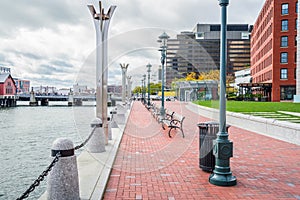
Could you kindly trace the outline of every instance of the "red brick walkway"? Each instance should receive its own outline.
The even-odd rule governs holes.
[[[185,107],[186,103],[174,102],[166,102],[166,107],[179,113],[186,117],[184,124],[184,130],[186,137],[182,138],[181,133],[173,132],[174,138],[169,138],[167,134],[153,118],[148,110],[139,102],[134,102],[133,106],[119,149],[107,187],[104,195],[104,199],[151,199],[155,200],[162,199],[172,200],[199,199],[262,199],[266,200],[275,199],[296,199],[300,200],[300,146],[284,142],[237,128],[232,126],[229,130],[230,138],[234,143],[234,156],[231,160],[231,171],[237,178],[237,185],[232,187],[221,187],[212,185],[207,181],[210,174],[203,171],[199,168],[199,140],[197,123],[209,120],[189,110]]]

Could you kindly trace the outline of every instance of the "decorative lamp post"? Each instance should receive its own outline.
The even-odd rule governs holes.
[[[99,13],[97,13],[93,5],[87,5],[93,18],[95,28],[96,32],[96,86],[97,84],[96,91],[96,117],[101,119],[103,124],[103,128],[106,138],[106,145],[108,142],[108,132],[107,109],[107,81],[108,77],[107,50],[107,42],[108,30],[111,18],[115,10],[116,6],[111,6],[106,15],[104,12],[104,8],[102,8],[101,0],[99,3]]]
[[[144,74],[143,77],[143,84],[144,82],[143,89],[143,104],[146,104],[146,74]]]
[[[126,75],[129,64],[127,64],[123,63],[125,64],[120,64],[122,71],[122,100],[123,104],[125,104],[126,94]]]
[[[232,175],[230,168],[230,159],[233,155],[233,142],[228,140],[228,134],[226,131],[226,96],[225,98],[226,92],[226,65],[227,59],[226,44],[227,20],[226,22],[227,14],[227,7],[229,3],[229,0],[219,0],[219,4],[221,8],[221,46],[220,53],[221,51],[220,62],[221,63],[220,70],[220,99],[219,132],[216,140],[214,140],[214,148],[213,152],[215,156],[216,160],[215,169],[209,178],[209,183],[219,186],[232,186],[236,185],[236,177]]]
[[[166,58],[167,42],[167,41],[169,37],[165,32],[163,34],[159,36],[159,38],[158,42],[161,42],[159,51],[161,51],[161,55],[162,73],[161,77],[162,83],[162,89],[161,87],[162,92],[161,107],[160,114],[161,120],[164,119],[165,115],[164,100],[164,70],[164,66]]]
[[[144,84],[144,79],[142,79],[141,82],[142,82],[141,89],[141,101],[143,104],[143,97],[144,99],[143,94],[144,88],[143,90]]]
[[[147,105],[149,109],[150,105],[150,74],[152,65],[149,63],[146,67],[148,68],[147,73],[148,71],[148,100]]]

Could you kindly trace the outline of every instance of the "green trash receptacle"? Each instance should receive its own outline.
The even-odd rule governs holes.
[[[219,132],[219,124],[220,123],[212,121],[208,121],[210,122],[198,123],[199,131],[199,167],[204,171],[211,172],[214,170],[215,164],[215,157],[213,154],[213,139],[214,141],[217,137],[217,133]],[[229,125],[226,125],[226,131],[228,132]]]

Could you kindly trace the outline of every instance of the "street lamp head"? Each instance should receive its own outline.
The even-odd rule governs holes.
[[[148,70],[147,72],[151,72],[151,69],[152,65],[150,63],[145,66],[149,69]]]
[[[159,36],[159,38],[158,42],[162,43],[161,44],[160,47],[163,48],[167,48],[167,41],[170,37],[165,33],[167,32],[163,32],[162,35]]]
[[[100,0],[99,3],[99,7],[100,13],[96,13],[96,11],[93,5],[88,5],[88,7],[90,11],[91,14],[95,20],[101,20],[101,21],[105,20],[109,20],[111,18],[114,11],[116,7],[117,6],[111,6],[108,11],[106,15],[103,7],[102,9],[102,4]]]
[[[229,4],[229,0],[217,0],[219,1],[219,5],[222,6],[227,6]]]
[[[129,64],[122,63],[124,64],[120,63],[121,68],[123,69],[127,69],[129,65]]]

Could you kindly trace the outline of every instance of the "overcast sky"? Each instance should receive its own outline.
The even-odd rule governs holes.
[[[74,83],[87,84],[92,88],[95,83],[95,32],[93,20],[86,5],[93,4],[99,10],[98,1],[90,0],[75,1],[71,0],[52,0],[48,1],[34,0],[0,0],[0,38],[1,42],[0,51],[0,66],[11,67],[13,77],[31,80],[31,86],[38,86],[42,85],[55,86],[59,88],[66,87],[71,87]],[[109,34],[109,84],[121,84],[121,74],[120,63],[129,63],[128,74],[133,76],[134,84],[140,84],[142,74],[146,73],[146,64],[151,63],[155,72],[160,62],[159,44],[155,41],[164,30],[172,37],[182,31],[191,31],[197,23],[220,23],[220,8],[217,0],[110,0],[103,0],[103,5],[106,13],[110,5],[117,6],[110,25]],[[263,5],[264,0],[231,0],[228,9],[228,23],[238,23],[253,24]]]

